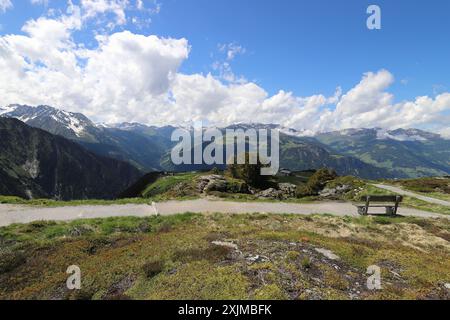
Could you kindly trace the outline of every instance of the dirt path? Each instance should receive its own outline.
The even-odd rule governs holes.
[[[431,203],[432,203],[445,206],[450,206],[450,202],[443,200],[425,196],[418,194],[413,192],[407,191],[401,188],[393,186],[380,184],[374,184],[375,187],[387,190],[395,193],[412,197]]]
[[[220,201],[204,199],[181,201],[170,201],[156,204],[157,212],[162,215],[169,215],[188,212],[199,213],[215,212],[224,213],[234,213],[238,214],[247,213],[268,213],[281,214],[285,213],[298,214],[322,214],[326,213],[341,216],[357,216],[356,209],[351,203],[343,202],[321,202],[304,204],[294,203],[250,202],[240,202]],[[79,219],[101,218],[125,216],[133,216],[142,217],[156,215],[155,208],[150,205],[135,204],[123,205],[97,206],[84,206],[49,208],[39,208],[26,206],[10,205],[0,204],[0,226],[6,226],[15,223],[28,223],[34,221],[44,220],[67,221]],[[399,208],[399,214],[406,216],[429,217],[450,217],[434,213],[407,208]]]

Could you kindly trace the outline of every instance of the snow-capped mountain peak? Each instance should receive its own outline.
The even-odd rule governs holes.
[[[9,113],[14,112],[18,105],[10,105],[6,107],[0,107],[0,115],[6,114]]]
[[[83,114],[70,112],[43,105],[34,107],[25,105],[10,105],[0,109],[0,116],[15,118],[30,125],[39,127],[45,125],[47,127],[52,128],[52,131],[61,134],[69,135],[71,134],[76,137],[82,137],[88,127],[94,126],[94,124],[86,117]]]
[[[105,124],[103,124],[104,127],[113,128],[127,131],[149,128],[146,125],[135,122],[122,122],[124,123]]]

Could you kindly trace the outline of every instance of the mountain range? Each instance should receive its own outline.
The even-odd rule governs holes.
[[[233,125],[226,128],[257,129],[263,128],[280,130],[280,161],[283,168],[294,170],[316,169],[325,166],[334,168],[339,174],[359,176],[363,178],[406,178],[424,176],[437,176],[450,174],[450,141],[436,134],[416,129],[383,130],[379,128],[359,129],[350,129],[318,134],[314,136],[305,136],[303,131],[287,128],[274,124],[242,124]],[[170,160],[170,151],[174,144],[171,140],[171,134],[176,127],[170,126],[157,127],[138,123],[96,124],[82,114],[64,111],[48,106],[11,105],[6,107],[0,107],[0,116],[18,119],[29,125],[69,139],[95,154],[128,162],[143,173],[151,171],[166,170],[175,171],[196,170],[205,166],[174,166]]]
[[[134,183],[141,175],[138,169],[128,163],[97,155],[90,152],[78,144],[60,136],[51,134],[43,130],[32,127],[16,119],[8,118],[0,118],[0,195],[11,195],[26,198],[52,198],[60,200],[87,199],[91,198],[98,199],[111,199]]]
[[[0,116],[7,117],[16,118],[33,127],[38,128],[74,141],[83,146],[87,149],[97,154],[128,162],[144,172],[160,169],[159,158],[160,154],[164,153],[170,146],[170,135],[165,134],[165,128],[161,128],[142,126],[121,124],[114,126],[97,125],[82,114],[63,111],[49,106],[42,106],[34,107],[23,105],[11,105],[5,108],[0,108]]]
[[[423,176],[437,176],[448,175],[450,171],[450,140],[444,138],[439,135],[417,129],[407,129],[385,130],[378,128],[371,129],[351,129],[333,132],[319,134],[314,137],[333,151],[348,156],[355,157],[368,164],[385,169],[393,173],[394,177],[402,178],[411,178]]]

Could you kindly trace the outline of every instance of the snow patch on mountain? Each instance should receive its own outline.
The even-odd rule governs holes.
[[[322,133],[328,135],[341,136],[345,136],[352,137],[350,136],[361,137],[373,137],[379,140],[392,140],[405,142],[408,141],[416,141],[423,142],[436,139],[445,139],[445,137],[439,135],[434,133],[428,132],[418,129],[398,129],[392,130],[380,128],[351,128],[332,132],[328,132]]]
[[[4,107],[0,107],[0,115],[2,115],[15,111],[16,107],[15,105],[11,105],[11,106]]]
[[[81,114],[64,111],[48,106],[36,106],[36,107],[24,105],[11,105],[9,106],[0,108],[0,115],[7,117],[16,118],[21,121],[28,124],[34,125],[37,123],[46,123],[50,120],[59,126],[65,128],[73,133],[76,137],[82,137],[87,127],[94,125],[88,118]]]
[[[396,134],[391,131],[386,130],[382,129],[377,129],[377,139],[380,140],[386,140],[391,139],[389,140],[404,141],[425,141],[429,140],[427,138],[417,134],[416,135],[414,134],[410,135],[402,133],[398,133]]]

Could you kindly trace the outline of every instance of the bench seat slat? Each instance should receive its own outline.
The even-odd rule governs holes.
[[[396,202],[398,197],[400,201],[404,200],[402,196],[368,196],[370,202]],[[367,197],[365,197],[360,200],[362,201],[366,201]]]
[[[378,205],[380,204],[374,205],[370,204],[369,207],[393,207],[396,205],[394,204],[386,204]],[[360,207],[364,207],[367,205],[363,204],[360,204],[356,206]]]

